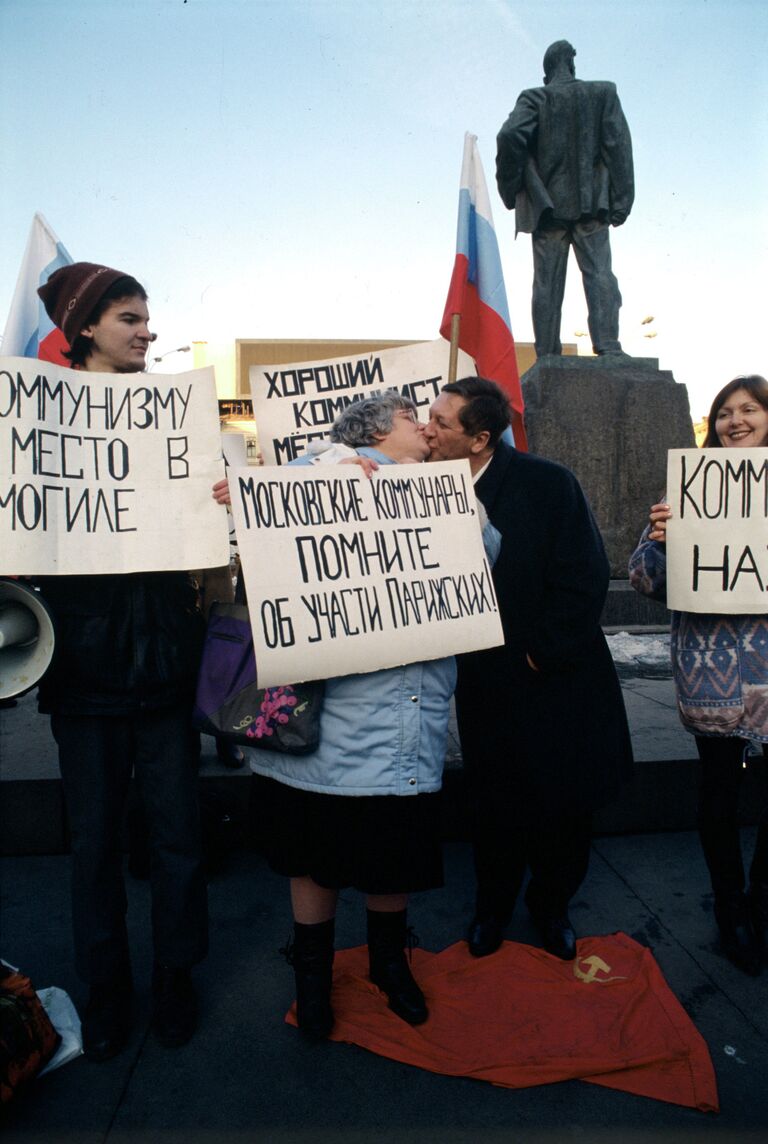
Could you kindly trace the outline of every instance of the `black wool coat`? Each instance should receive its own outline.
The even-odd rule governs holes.
[[[55,644],[54,660],[39,686],[39,709],[45,713],[82,716],[89,715],[122,716],[193,700],[205,629],[194,588],[186,572],[144,572],[128,574],[43,577],[37,581],[54,622]]]
[[[507,801],[510,821],[528,826],[549,816],[595,809],[610,800],[632,771],[631,745],[620,685],[599,621],[608,586],[609,569],[600,534],[578,481],[568,469],[538,457],[517,452],[502,442],[474,489],[503,538],[493,575],[505,639],[504,646],[458,656],[457,714],[465,766]],[[527,665],[527,653],[539,669]]]

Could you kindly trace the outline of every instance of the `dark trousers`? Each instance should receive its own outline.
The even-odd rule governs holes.
[[[57,744],[71,835],[72,857],[72,910],[76,967],[79,977],[91,984],[104,983],[129,970],[129,958],[125,918],[127,903],[122,870],[121,825],[132,771],[146,816],[150,842],[153,947],[156,961],[177,968],[189,968],[203,958],[207,950],[207,893],[201,863],[197,768],[190,746],[189,706],[185,704],[124,717],[52,715],[52,728]]]
[[[477,885],[476,912],[479,916],[495,915],[504,918],[511,916],[525,876],[526,868],[530,869],[531,879],[525,898],[535,911],[554,917],[562,915],[587,874],[591,847],[592,813],[588,811],[561,813],[545,817],[536,816],[525,826],[520,826],[520,808],[516,807],[513,819],[508,802],[492,779],[479,779],[476,774],[469,777],[473,836],[473,852]]]
[[[714,738],[695,736],[700,760],[698,826],[701,843],[715,895],[725,896],[743,890],[745,881],[738,818],[739,793],[744,772],[743,762],[746,742],[738,738]],[[768,885],[768,801],[758,825],[757,841],[750,869],[750,882]],[[768,744],[763,744],[763,759],[754,758],[751,762],[762,767],[768,788]]]
[[[594,350],[597,354],[621,350],[618,337],[621,297],[617,281],[612,271],[609,230],[609,224],[593,219],[568,223],[553,220],[532,234],[534,269],[532,301],[532,315],[537,356],[561,353],[560,326],[569,250],[572,246],[581,272],[588,310],[588,325]]]

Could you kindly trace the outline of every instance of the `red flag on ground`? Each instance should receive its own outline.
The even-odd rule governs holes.
[[[494,956],[473,959],[462,941],[437,954],[413,950],[413,972],[426,997],[431,1012],[427,1023],[411,1028],[388,1009],[385,995],[369,981],[367,947],[337,952],[334,965],[333,1007],[337,1018],[331,1040],[352,1043],[389,1058],[445,1075],[466,1076],[513,1089],[575,1079],[705,1111],[718,1111],[718,1097],[713,1066],[705,1042],[666,983],[650,951],[622,933],[579,940],[576,961],[565,962],[540,949],[507,941]],[[293,1008],[285,1019],[295,1025]]]
[[[450,341],[452,317],[460,314],[459,347],[473,357],[479,374],[498,383],[508,396],[513,409],[512,430],[516,448],[528,450],[523,421],[524,406],[499,252],[487,188],[475,136],[466,132],[465,137],[459,201],[456,259],[440,330],[442,336]]]
[[[0,350],[4,356],[13,356],[37,358],[69,366],[62,353],[69,348],[64,335],[54,326],[37,294],[38,287],[44,284],[53,272],[63,266],[71,264],[73,260],[41,214],[35,213],[11,304]]]

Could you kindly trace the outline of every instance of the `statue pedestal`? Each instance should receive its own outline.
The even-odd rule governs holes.
[[[627,579],[627,562],[648,519],[648,508],[659,500],[665,490],[667,449],[695,446],[686,386],[676,383],[671,372],[659,370],[657,359],[607,356],[594,358],[550,355],[539,359],[522,377],[529,451],[564,465],[576,474],[590,503],[603,536],[613,579]]]

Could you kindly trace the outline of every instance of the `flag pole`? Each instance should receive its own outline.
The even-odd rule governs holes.
[[[456,381],[461,316],[458,312],[451,316],[451,331],[449,361],[448,372],[448,384],[452,383]]]

